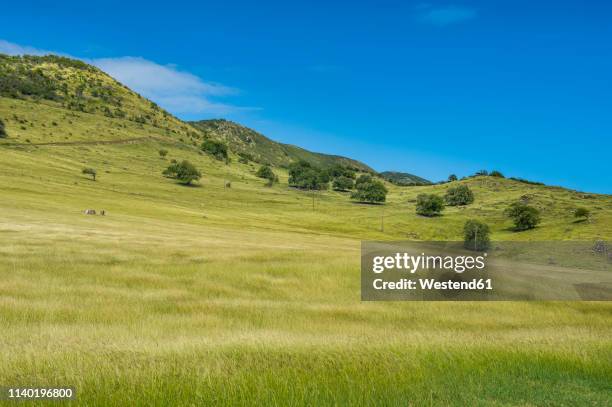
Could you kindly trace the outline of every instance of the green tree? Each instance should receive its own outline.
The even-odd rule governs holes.
[[[167,157],[168,151],[164,149],[160,149],[158,152],[160,157],[163,158]]]
[[[92,177],[93,181],[97,181],[96,180],[97,171],[93,168],[92,168],[87,167],[82,169],[82,173],[86,175],[90,175]]]
[[[193,181],[197,181],[201,178],[201,174],[193,164],[186,160],[181,161],[183,162],[177,163],[172,163],[167,169],[163,171],[163,175],[167,176],[167,177],[176,179],[179,183],[187,185],[191,184]]]
[[[451,174],[450,176],[449,174],[448,181],[450,182],[457,181],[458,178],[457,177],[455,174]]]
[[[267,179],[268,181],[267,186],[271,186],[276,182],[278,182],[278,176],[275,174],[270,166],[266,164],[263,164],[258,170],[256,174],[256,176],[260,178]]]
[[[467,205],[473,203],[474,199],[473,193],[467,185],[458,185],[450,188],[446,191],[445,198],[447,205],[452,206]]]
[[[208,139],[201,144],[201,150],[213,156],[219,160],[228,160],[228,153],[227,146],[221,142],[216,140]]]
[[[489,175],[493,177],[505,178],[505,177],[500,171],[494,170],[492,171],[491,171]]]
[[[505,213],[508,217],[512,219],[515,225],[515,230],[520,231],[531,229],[535,227],[541,220],[539,212],[537,209],[524,203],[520,202],[515,202],[506,209]]]
[[[380,203],[385,202],[386,199],[387,189],[381,181],[375,179],[369,175],[362,175],[357,180],[355,184],[355,192],[351,195],[351,199],[361,202],[374,203]]]
[[[440,215],[444,208],[444,202],[443,198],[437,195],[433,194],[420,194],[417,196],[416,213],[423,216],[431,217]]]
[[[298,161],[289,165],[289,178],[288,182],[290,186],[302,189],[319,190],[327,189],[329,181],[329,175],[327,172],[320,169],[303,160]]]
[[[353,179],[342,175],[337,177],[336,177],[333,182],[332,186],[334,190],[343,191],[347,191],[353,189],[354,183]]]
[[[489,239],[490,231],[488,225],[485,224],[476,220],[468,220],[464,225],[464,247],[468,249],[480,251],[485,250],[490,247],[490,237]]]
[[[584,220],[588,220],[590,216],[590,212],[589,209],[583,207],[579,207],[574,210],[574,217],[577,218],[583,218]]]
[[[5,125],[1,118],[0,120],[0,138],[6,138],[7,136],[6,130],[5,129]]]

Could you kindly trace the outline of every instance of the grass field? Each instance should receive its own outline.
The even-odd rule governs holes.
[[[474,218],[488,222],[496,240],[591,240],[612,238],[612,198],[488,177],[468,179],[477,201],[466,208],[448,208],[442,217],[428,219],[414,216],[415,195],[424,191],[442,192],[448,185],[402,188],[391,186],[386,206],[352,204],[346,194],[329,191],[313,195],[287,188],[287,174],[278,168],[281,184],[267,189],[255,175],[256,165],[216,161],[154,127],[86,113],[72,120],[57,106],[0,98],[0,117],[8,118],[10,138],[0,143],[24,143],[0,148],[0,386],[69,385],[77,389],[76,403],[86,405],[423,405],[603,405],[612,405],[612,304],[603,302],[360,303],[359,251],[361,239],[459,240],[465,219]],[[516,234],[502,212],[509,203],[525,195],[543,211],[543,223],[534,230]],[[184,187],[160,175],[171,159],[189,159],[204,172],[198,186]],[[124,144],[35,146],[44,141],[120,140],[147,136],[157,138]],[[591,222],[575,222],[571,212],[576,205],[588,207],[593,214]],[[16,113],[34,124],[22,130],[9,120]],[[83,166],[96,167],[99,176],[95,183],[80,173]],[[106,209],[106,217],[82,215],[86,208]],[[160,147],[170,150],[166,160],[157,155]],[[58,123],[51,129],[40,124],[54,120]]]

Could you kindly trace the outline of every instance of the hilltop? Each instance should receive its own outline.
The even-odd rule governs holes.
[[[251,129],[228,120],[219,119],[188,122],[193,126],[210,135],[226,141],[231,150],[240,155],[251,158],[258,163],[265,163],[281,167],[286,167],[292,162],[303,160],[320,167],[324,168],[339,164],[359,171],[375,173],[375,171],[364,163],[345,157],[312,152],[296,146],[277,142]]]

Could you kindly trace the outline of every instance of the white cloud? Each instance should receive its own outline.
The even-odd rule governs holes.
[[[432,7],[426,4],[418,5],[419,14],[418,14],[420,21],[434,25],[441,26],[445,26],[451,24],[463,22],[475,18],[477,14],[476,10],[471,8],[460,6]]]
[[[215,97],[229,96],[238,94],[237,89],[206,81],[191,73],[179,70],[174,65],[162,65],[140,57],[125,56],[125,57],[90,59],[81,59],[99,68],[120,82],[142,95],[154,101],[162,107],[175,114],[225,114],[254,109],[221,103],[211,99]],[[61,53],[43,50],[32,47],[16,44],[0,39],[0,53],[15,55],[29,54],[34,55],[45,55],[49,54],[66,55]]]

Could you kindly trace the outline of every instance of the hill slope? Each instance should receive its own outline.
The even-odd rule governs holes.
[[[389,171],[385,171],[378,174],[382,177],[382,178],[394,184],[401,186],[426,185],[433,183],[428,180],[409,173]]]
[[[231,121],[220,119],[189,122],[190,124],[208,134],[226,141],[233,152],[250,155],[257,162],[270,164],[275,166],[286,167],[293,161],[304,160],[320,167],[329,167],[335,164],[351,167],[363,172],[375,172],[372,168],[361,162],[345,157],[312,152],[299,147],[274,141],[251,129]]]
[[[203,153],[196,147],[202,132],[152,107],[150,103],[99,72],[43,59],[15,70],[25,83],[33,76],[52,81],[59,72],[69,89],[46,93],[21,84],[19,92],[0,95],[0,113],[9,137],[0,141],[0,345],[0,382],[74,386],[82,405],[375,405],[517,405],[606,405],[610,399],[611,304],[604,302],[409,302],[360,302],[360,240],[388,239],[460,240],[466,219],[480,219],[491,227],[493,240],[612,239],[612,197],[484,176],[445,184],[405,188],[390,184],[386,205],[353,204],[346,193],[324,191],[314,194],[287,188],[287,171],[276,167],[281,182],[269,188],[255,175],[258,165],[232,160],[230,166]],[[444,194],[447,188],[462,183],[473,189],[476,201],[470,206],[446,208],[442,217],[426,218],[415,215],[415,203],[418,193]],[[509,202],[525,199],[542,211],[543,222],[534,230],[516,233],[503,213]],[[189,188],[161,175],[172,159],[189,160],[204,173],[201,181]],[[93,94],[97,78],[121,100],[121,107]],[[571,213],[577,205],[589,208],[593,214],[590,222],[576,222]],[[95,182],[80,172],[84,166],[98,170]],[[106,210],[106,217],[82,214],[88,208]],[[86,83],[82,98],[74,93],[76,83]],[[123,109],[126,115],[107,115],[105,110]],[[164,159],[157,153],[161,148],[169,151]]]

